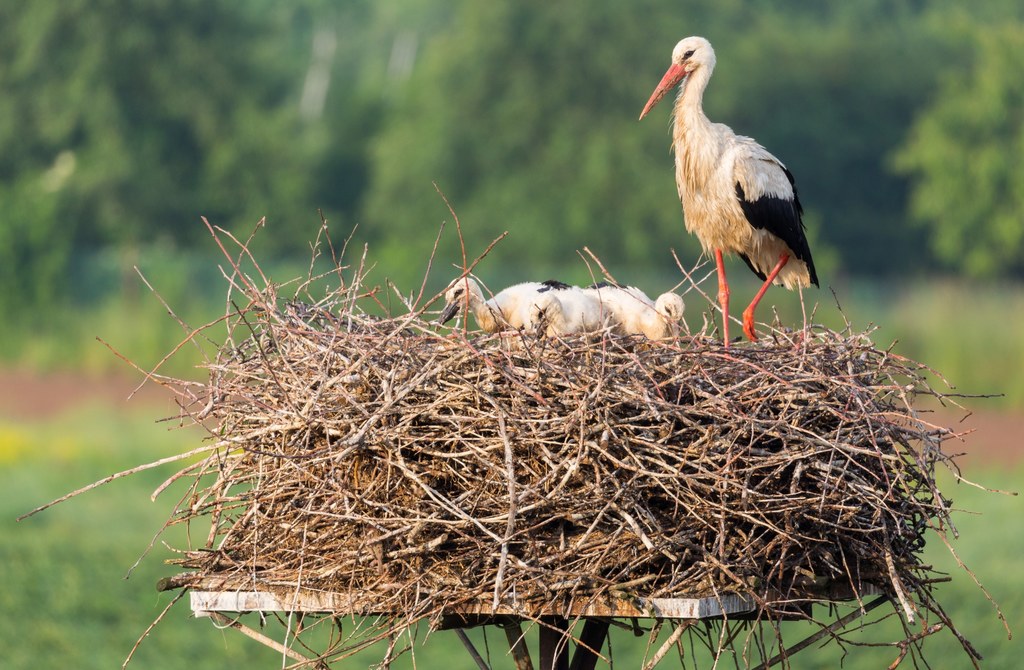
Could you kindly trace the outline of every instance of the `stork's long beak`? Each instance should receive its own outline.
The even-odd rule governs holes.
[[[641,113],[639,117],[641,121],[655,105],[670,91],[677,86],[687,73],[685,69],[682,65],[672,64],[666,72]]]
[[[437,322],[442,324],[446,323],[452,319],[458,311],[461,305],[460,300],[455,300],[445,306],[442,312],[438,318]]]

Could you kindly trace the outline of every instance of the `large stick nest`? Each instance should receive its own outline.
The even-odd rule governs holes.
[[[706,595],[771,587],[783,594],[810,580],[881,580],[893,590],[914,590],[923,568],[918,557],[929,522],[949,513],[933,478],[941,433],[916,419],[906,404],[920,373],[916,365],[874,348],[866,337],[817,329],[794,338],[773,332],[770,346],[728,349],[705,337],[654,343],[631,338],[544,340],[514,334],[477,337],[434,333],[428,324],[403,318],[377,320],[352,313],[341,319],[315,309],[305,321],[286,312],[263,311],[239,321],[251,335],[214,367],[212,418],[224,442],[216,480],[187,512],[216,519],[217,533],[209,548],[186,561],[201,572],[256,574],[261,581],[335,591],[367,590],[394,593],[394,609],[402,612],[424,597],[450,603],[493,596],[554,601],[630,583],[651,596]]]
[[[215,437],[208,457],[177,474],[194,482],[171,522],[201,523],[206,541],[176,561],[190,571],[180,584],[212,583],[312,590],[362,595],[369,611],[389,614],[406,623],[486,603],[519,606],[526,617],[564,612],[570,602],[604,596],[687,597],[752,594],[762,602],[767,620],[783,600],[819,599],[837,585],[856,596],[869,582],[889,595],[907,620],[932,616],[951,625],[931,592],[938,575],[920,559],[928,529],[948,526],[949,505],[936,486],[936,467],[949,461],[939,447],[952,433],[923,421],[911,406],[916,395],[934,395],[925,367],[875,346],[868,334],[810,326],[794,333],[777,326],[764,329],[760,343],[726,348],[706,332],[658,342],[609,334],[553,340],[513,332],[490,335],[437,327],[414,300],[401,316],[370,316],[360,272],[316,300],[282,300],[274,284],[259,285],[236,269],[227,333],[204,385],[183,384],[186,410]]]

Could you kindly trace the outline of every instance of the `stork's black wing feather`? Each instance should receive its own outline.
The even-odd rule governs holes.
[[[739,253],[739,257],[744,261],[747,266],[756,276],[762,280],[766,280],[767,278],[766,274],[754,267],[749,258],[746,254]]]
[[[741,207],[747,220],[753,227],[766,230],[781,239],[793,252],[796,258],[806,263],[811,282],[818,287],[818,281],[806,236],[802,216],[803,210],[798,198],[794,178],[788,169],[782,168],[793,189],[793,200],[767,195],[749,201],[740,183],[736,183],[735,190]],[[747,264],[763,280],[765,275],[755,270],[748,259],[743,257]]]
[[[612,281],[602,280],[585,288],[591,289],[614,288],[620,289],[625,287],[621,285]]]
[[[551,290],[562,290],[572,288],[569,284],[553,279],[549,279],[542,282],[541,283],[544,288],[538,289],[538,292],[545,292]]]

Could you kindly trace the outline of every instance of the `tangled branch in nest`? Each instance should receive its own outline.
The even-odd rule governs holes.
[[[924,635],[906,627],[917,618],[953,625],[931,591],[938,575],[920,559],[928,529],[950,526],[949,503],[936,487],[936,467],[953,465],[939,446],[953,433],[923,421],[911,407],[916,395],[934,395],[925,367],[874,346],[868,334],[811,327],[792,333],[775,326],[759,345],[725,348],[704,333],[662,342],[610,335],[552,340],[508,333],[485,336],[438,330],[418,313],[380,318],[363,312],[361,273],[317,302],[280,301],[272,284],[262,286],[236,272],[232,282],[249,303],[229,314],[229,332],[204,386],[182,385],[186,411],[216,437],[209,456],[174,476],[193,483],[169,523],[202,524],[206,541],[176,559],[188,571],[176,585],[220,583],[360,595],[364,613],[386,614],[378,638],[417,621],[460,611],[512,608],[526,618],[569,612],[570,603],[608,597],[691,597],[747,593],[758,599],[765,622],[806,611],[789,607],[793,601],[824,600],[837,588],[857,597],[870,583],[890,596],[904,615],[907,645],[919,645]],[[353,648],[340,643],[323,655],[343,655]],[[978,653],[957,633],[972,661]]]

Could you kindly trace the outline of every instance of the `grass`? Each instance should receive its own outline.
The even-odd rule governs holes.
[[[165,520],[167,506],[149,502],[148,493],[170,471],[166,468],[116,482],[19,523],[13,519],[33,507],[115,471],[179,451],[189,438],[184,433],[174,434],[138,417],[127,418],[95,407],[41,425],[7,422],[0,429],[0,451],[8,462],[0,478],[0,558],[10,585],[0,592],[0,604],[10,623],[0,628],[0,644],[5,651],[6,668],[62,667],[117,668],[147,625],[170,600],[152,587],[166,571],[159,558],[167,552],[157,550],[127,581],[124,576]],[[139,650],[138,667],[184,668],[210,667],[211,659],[221,656],[221,667],[245,661],[266,665],[271,659],[231,635],[172,624],[149,639]]]
[[[95,405],[38,423],[0,419],[0,563],[4,566],[6,588],[0,589],[0,606],[7,615],[7,623],[0,627],[0,649],[4,649],[6,669],[48,667],[117,668],[148,625],[170,601],[170,595],[155,592],[156,581],[174,570],[162,563],[171,554],[159,543],[126,581],[125,576],[164,521],[177,491],[172,489],[155,503],[149,501],[150,492],[174,470],[173,465],[118,480],[21,522],[13,520],[30,509],[108,474],[194,447],[201,436],[188,430],[169,430],[145,412],[126,413]],[[974,512],[958,514],[961,536],[956,550],[999,601],[1012,627],[1019,632],[1024,626],[1024,534],[1020,533],[1021,498],[992,494],[948,480],[946,489],[960,508]],[[281,667],[280,656],[236,632],[220,630],[208,621],[191,619],[186,603],[180,602],[141,644],[131,667],[193,670],[246,666],[256,668]],[[985,669],[1017,668],[1021,643],[1009,641],[991,606],[937,540],[926,549],[931,559],[954,577],[940,593],[953,618],[986,657]],[[416,650],[416,667],[475,668],[451,632],[437,632]],[[934,667],[965,667],[966,661],[952,636],[942,633],[929,640],[925,650]],[[851,649],[842,666],[851,669],[886,667],[895,657],[894,649]],[[612,640],[615,657],[626,667],[634,667],[647,642],[617,630]],[[797,668],[839,668],[842,650],[828,646],[802,652]],[[969,473],[987,484],[1008,489],[1020,488],[1022,470]],[[502,634],[491,631],[487,638],[496,668],[510,668]],[[340,667],[367,667],[381,658],[380,648],[353,659]],[[168,537],[180,546],[183,538],[177,528]],[[405,657],[395,668],[412,668],[412,657]],[[475,631],[474,638],[483,649],[482,633]],[[271,625],[266,633],[281,636]],[[791,640],[807,632],[796,630]],[[259,627],[252,615],[248,625]]]

